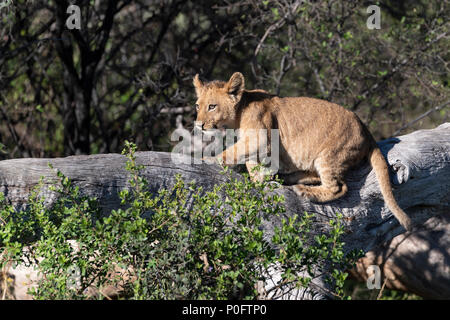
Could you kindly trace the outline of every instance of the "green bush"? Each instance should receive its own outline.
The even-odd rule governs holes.
[[[313,237],[311,231],[313,215],[307,214],[297,217],[284,218],[284,198],[273,192],[277,187],[275,183],[250,181],[246,174],[243,179],[234,179],[226,168],[223,173],[227,178],[227,183],[215,187],[213,191],[206,192],[192,183],[187,184],[177,175],[175,185],[169,190],[162,190],[156,195],[148,191],[148,182],[138,174],[143,167],[136,164],[135,146],[128,142],[124,151],[128,158],[126,168],[130,173],[129,188],[120,191],[122,206],[106,215],[101,213],[96,200],[83,196],[67,177],[57,170],[60,183],[50,188],[59,194],[58,200],[49,208],[45,206],[43,197],[39,196],[43,182],[33,191],[26,210],[16,210],[1,198],[0,214],[2,226],[0,233],[0,249],[3,265],[9,262],[37,265],[41,276],[37,286],[29,292],[35,299],[65,299],[110,298],[103,289],[111,285],[121,289],[120,297],[130,299],[254,299],[258,297],[257,282],[268,280],[267,267],[281,265],[283,285],[307,286],[312,278],[311,265],[323,265],[336,297],[343,298],[343,283],[347,275],[343,270],[355,261],[356,255],[344,255],[343,244],[340,240],[343,230],[340,220],[331,221],[331,233]],[[282,223],[267,240],[262,227],[264,218],[277,215]],[[310,276],[297,276],[303,270]],[[97,288],[93,292],[87,288]]]

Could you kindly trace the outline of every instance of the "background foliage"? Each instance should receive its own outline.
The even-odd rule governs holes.
[[[433,126],[449,120],[448,109],[443,106],[449,94],[449,0],[317,1],[278,0],[195,1],[173,0],[151,1],[111,0],[79,1],[18,0],[0,10],[0,158],[35,157],[49,157],[76,154],[120,152],[126,139],[136,142],[140,150],[169,150],[173,148],[167,136],[175,127],[191,127],[195,115],[192,77],[196,72],[208,79],[227,79],[235,70],[245,73],[248,88],[262,88],[284,96],[307,96],[323,98],[343,105],[357,112],[378,139],[396,134],[405,125],[435,107],[439,108],[404,131]],[[67,7],[71,2],[81,7],[81,30],[66,29]],[[368,15],[366,7],[377,3],[381,9],[381,30],[370,30],[365,26]]]

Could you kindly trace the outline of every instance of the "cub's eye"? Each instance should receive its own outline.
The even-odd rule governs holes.
[[[199,110],[199,105],[197,104],[195,104],[195,108],[198,113]]]
[[[208,111],[212,111],[216,109],[217,105],[215,105],[211,104],[210,106],[209,104]]]

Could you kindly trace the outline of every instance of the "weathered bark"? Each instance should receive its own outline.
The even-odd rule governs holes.
[[[428,299],[450,299],[450,211],[442,215],[431,218],[424,224],[424,228],[414,233],[405,233],[397,236],[391,240],[366,253],[365,257],[360,259],[351,271],[351,275],[358,280],[366,282],[373,272],[367,272],[369,265],[378,265],[382,274],[380,285],[381,290],[385,281],[385,288],[406,291]]]
[[[414,224],[420,228],[424,222],[437,215],[448,213],[450,206],[450,122],[431,130],[422,130],[403,136],[378,142],[391,167],[393,175],[394,194],[399,204],[411,218]],[[328,229],[328,221],[336,217],[336,213],[342,213],[345,221],[346,234],[344,239],[347,250],[362,249],[366,252],[384,243],[405,232],[386,207],[379,189],[375,175],[368,163],[364,163],[347,173],[348,194],[339,200],[324,204],[317,204],[298,197],[290,187],[285,186],[276,191],[285,196],[286,202],[287,216],[305,212],[316,213],[315,228],[318,233]],[[125,169],[126,157],[116,154],[104,154],[51,159],[22,159],[8,160],[0,162],[0,191],[5,193],[7,199],[18,206],[24,206],[29,195],[30,189],[37,184],[40,177],[44,176],[46,185],[53,183],[56,178],[55,172],[48,167],[49,162],[77,184],[85,194],[97,197],[102,208],[107,211],[119,205],[118,191],[127,186],[128,175]],[[204,163],[196,164],[186,163],[178,164],[173,161],[184,156],[174,156],[169,153],[147,152],[136,153],[138,163],[144,165],[143,176],[148,179],[150,189],[155,192],[162,188],[169,188],[174,184],[176,174],[181,174],[185,181],[194,181],[206,190],[210,190],[215,184],[223,182],[226,178],[220,174],[221,167]],[[279,222],[274,218],[264,223],[268,235]],[[449,276],[447,272],[446,278],[447,284],[442,290],[444,296],[450,297]],[[46,192],[50,202],[54,198],[54,194]],[[433,287],[434,277],[428,280]],[[441,245],[436,242],[430,242],[430,245]],[[432,264],[428,270],[433,275]],[[445,263],[448,267],[448,255]],[[292,295],[287,298],[298,297]]]

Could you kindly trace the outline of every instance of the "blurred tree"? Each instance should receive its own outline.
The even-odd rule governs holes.
[[[249,88],[258,87],[283,95],[302,95],[322,98],[341,104],[357,112],[378,138],[390,136],[400,129],[408,129],[409,122],[424,114],[418,126],[431,126],[449,120],[447,101],[449,96],[449,0],[436,1],[375,1],[381,7],[381,30],[369,30],[366,26],[368,1],[304,1],[286,0],[266,1],[246,0],[226,1],[139,0],[19,1],[0,8],[0,141],[4,146],[0,151],[0,157],[40,157],[121,151],[125,139],[136,141],[141,150],[171,150],[168,134],[178,125],[190,126],[194,118],[192,76],[197,72],[206,78],[226,78],[238,70],[245,74]],[[81,7],[81,30],[67,28],[65,22],[70,15],[66,10],[71,3]]]

